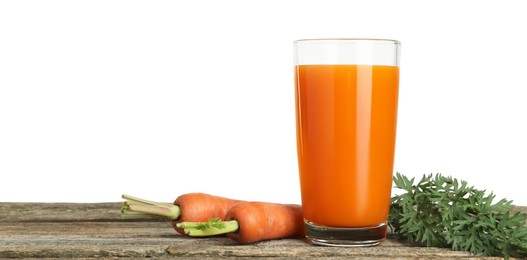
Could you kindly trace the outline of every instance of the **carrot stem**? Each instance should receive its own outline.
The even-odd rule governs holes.
[[[217,218],[213,218],[207,222],[182,222],[177,224],[177,227],[184,229],[185,234],[195,237],[199,237],[212,236],[235,232],[239,229],[239,223],[235,220],[225,221],[221,221]]]
[[[180,218],[180,207],[176,205],[170,203],[156,202],[138,198],[128,195],[123,194],[122,198],[126,200],[121,208],[121,219],[131,219],[154,218],[160,218],[158,217],[167,218],[173,220]]]

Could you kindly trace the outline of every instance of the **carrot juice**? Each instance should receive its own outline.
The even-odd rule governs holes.
[[[321,64],[323,65],[295,65],[296,114],[298,162],[299,166],[303,213],[306,221],[321,226],[350,228],[377,226],[387,221],[391,194],[392,178],[396,132],[399,66],[375,65]]]

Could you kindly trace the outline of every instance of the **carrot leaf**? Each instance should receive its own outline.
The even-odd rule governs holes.
[[[401,189],[404,193],[392,197],[389,219],[389,224],[398,239],[427,246],[452,248],[453,250],[466,251],[487,256],[501,256],[507,259],[511,257],[527,257],[527,214],[515,212],[511,201],[504,199],[494,202],[495,197],[493,193],[486,195],[484,190],[480,190],[468,185],[465,181],[437,174],[424,175],[418,183],[414,183],[414,178],[410,179],[398,172],[393,179],[396,188]]]
[[[202,223],[201,223],[195,227],[197,228],[195,229],[202,230],[213,228],[222,229],[226,227],[225,223],[218,218],[211,218],[209,221]]]

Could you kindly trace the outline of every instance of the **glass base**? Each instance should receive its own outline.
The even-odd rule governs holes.
[[[366,246],[376,246],[386,238],[387,228],[387,224],[383,223],[377,226],[372,227],[354,228],[342,228],[322,226],[306,221],[305,224],[306,234],[306,238],[312,242],[313,244],[327,246],[353,247]]]

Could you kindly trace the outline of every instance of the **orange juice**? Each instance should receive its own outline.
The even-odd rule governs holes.
[[[318,225],[336,227],[366,227],[375,226],[387,222],[391,192],[396,130],[399,68],[395,66],[371,65],[296,65],[295,72],[297,143],[303,211],[305,220]]]

